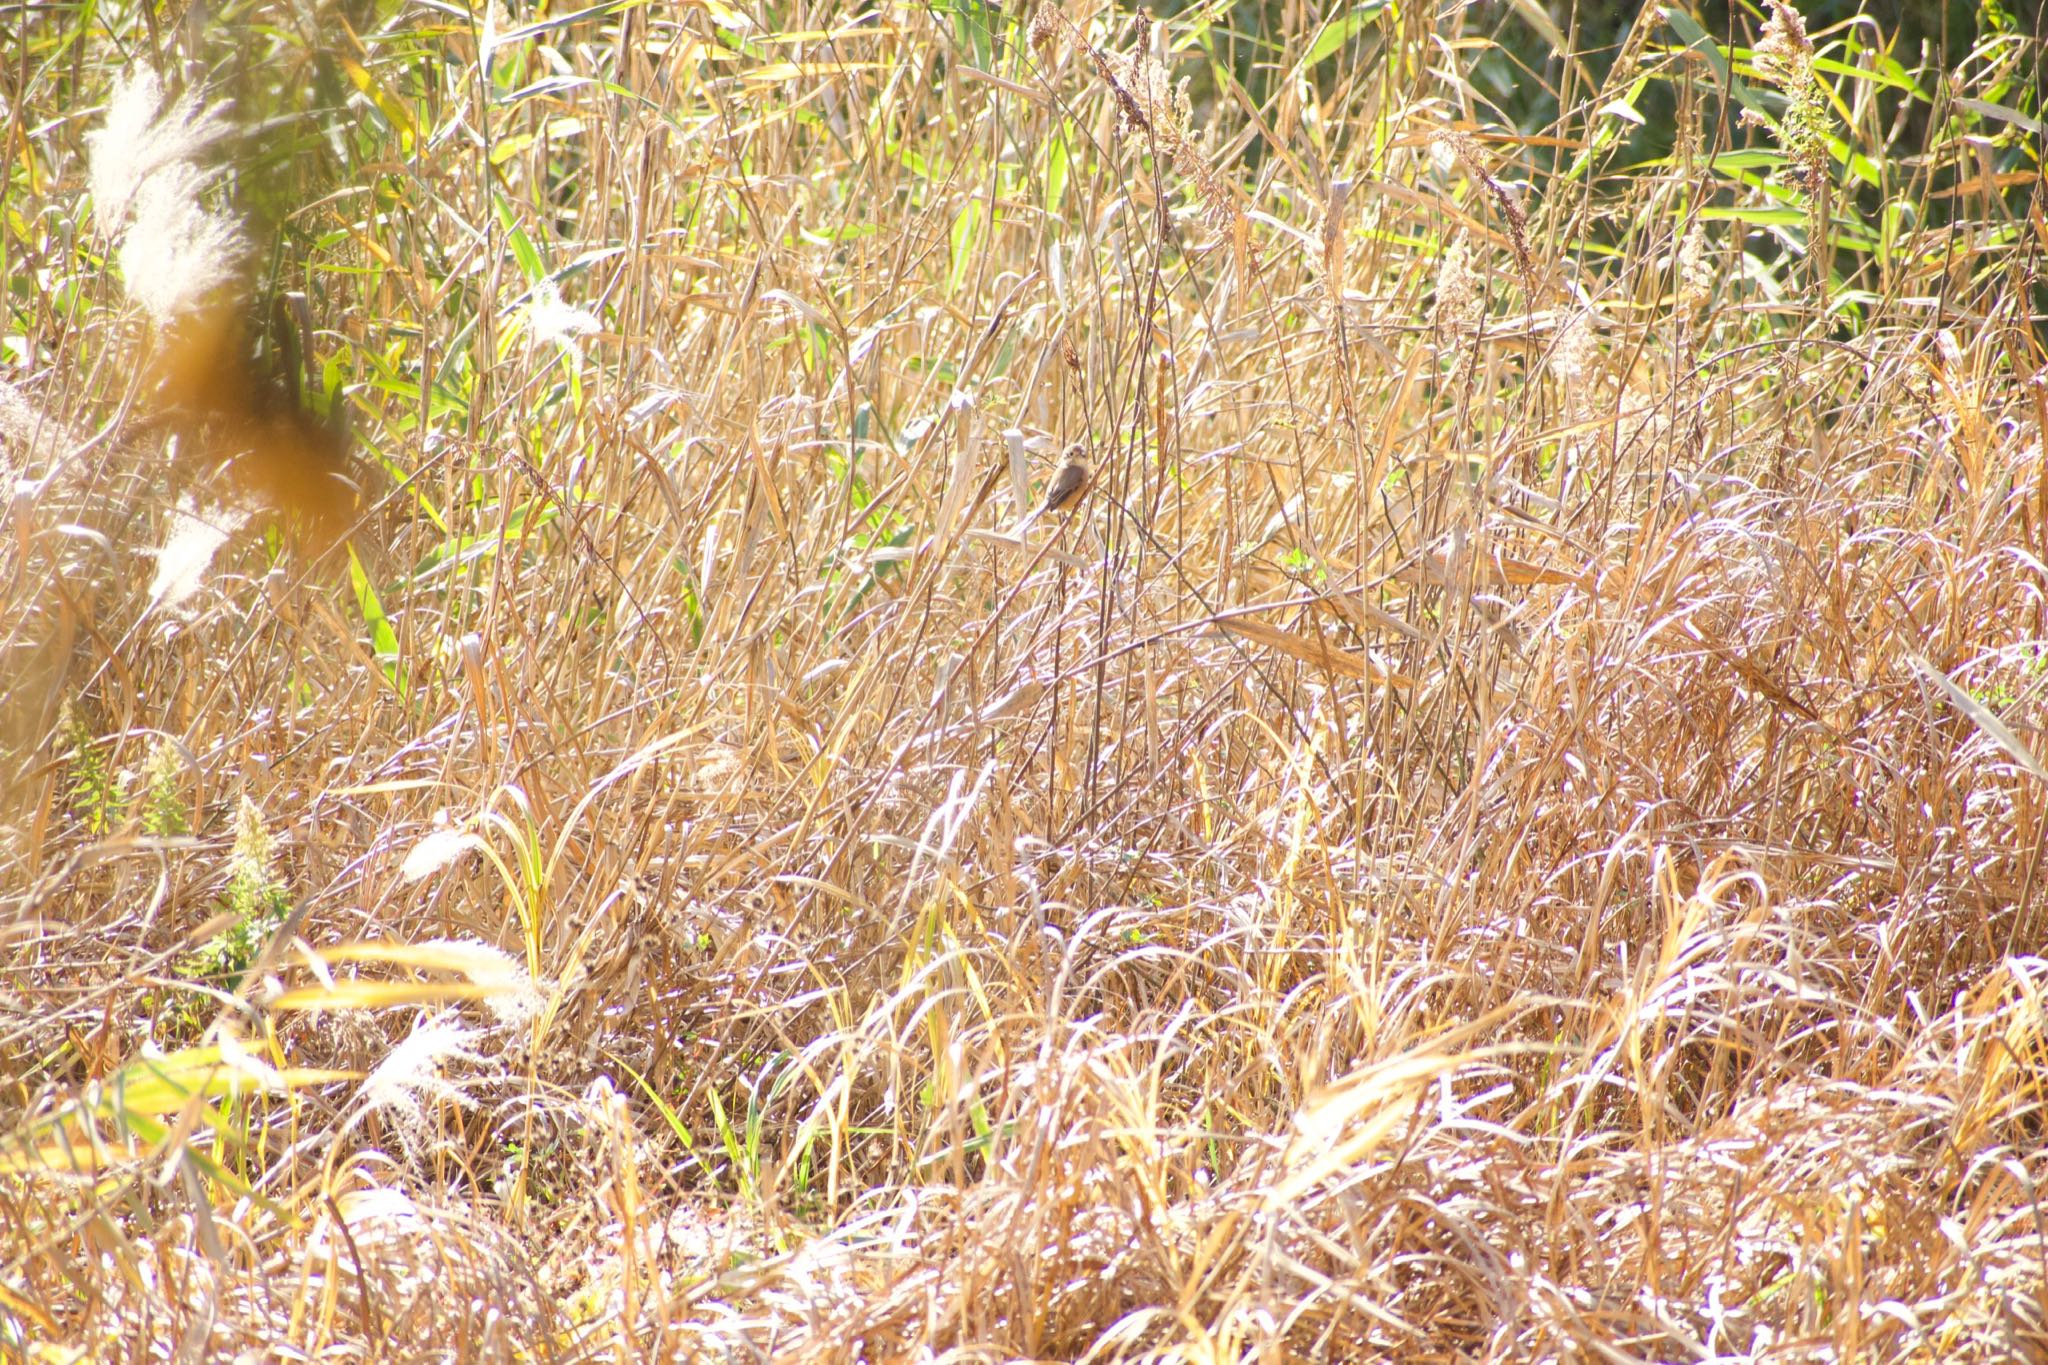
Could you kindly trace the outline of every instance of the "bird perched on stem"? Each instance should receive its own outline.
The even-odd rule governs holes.
[[[1072,513],[1093,486],[1094,471],[1086,459],[1084,445],[1077,443],[1068,449],[1065,461],[1048,485],[1045,497],[1041,505],[1026,516],[1009,535],[1019,536],[1047,513]]]
[[[1048,488],[1045,500],[1039,511],[1040,515],[1055,512],[1071,512],[1092,488],[1094,475],[1092,469],[1083,457],[1082,449],[1077,446],[1069,451],[1069,458],[1055,476]]]

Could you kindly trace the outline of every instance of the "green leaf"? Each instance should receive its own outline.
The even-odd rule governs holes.
[[[493,194],[494,206],[501,226],[506,233],[508,241],[517,262],[529,286],[538,284],[547,272],[540,254],[530,238],[518,224],[510,203],[500,194]]]
[[[402,150],[409,158],[417,137],[417,127],[404,103],[359,63],[344,55],[339,58],[340,65],[350,80],[394,130],[398,133]]]
[[[1674,5],[1666,5],[1663,11],[1666,20],[1687,47],[1699,53],[1713,68],[1717,77],[1726,87],[1730,95],[1745,108],[1775,122],[1775,113],[1760,97],[1758,92],[1733,71],[1727,51],[1686,11]]]
[[[1817,71],[1849,78],[1867,80],[1879,85],[1903,90],[1926,103],[1930,98],[1910,77],[1897,61],[1873,50],[1872,54],[1877,62],[1875,69],[1868,69],[1825,57],[1815,57],[1814,66]]]
[[[1056,127],[1048,141],[1047,151],[1045,208],[1048,213],[1057,215],[1064,198],[1068,177],[1071,154],[1068,138],[1070,122],[1062,120]]]
[[[948,289],[949,294],[958,294],[980,243],[983,212],[981,199],[974,199],[969,202],[956,219],[950,232],[951,256]]]
[[[1648,76],[1637,78],[1625,95],[1604,105],[1599,112],[1608,115],[1595,126],[1593,138],[1576,156],[1564,174],[1565,180],[1576,181],[1586,173],[1597,156],[1615,143],[1622,134],[1624,125],[1639,125],[1645,121],[1635,107],[1649,81]]]
[[[2048,136],[2048,124],[2009,107],[1981,99],[1958,97],[1954,102],[1956,106],[1978,116],[2018,127],[2037,136]]]
[[[695,1145],[693,1135],[671,1105],[667,1103],[645,1077],[628,1063],[607,1049],[607,1055],[630,1075],[658,1110],[671,1130],[687,1149],[694,1150]]]
[[[1759,169],[1775,171],[1784,164],[1786,157],[1783,151],[1772,148],[1753,148],[1720,153],[1712,159],[1712,170],[1724,172]],[[1662,161],[1667,165],[1671,164],[1671,160],[1667,157]]]
[[[1302,61],[1303,68],[1312,67],[1334,53],[1387,8],[1387,0],[1369,0],[1355,6],[1346,14],[1325,24],[1311,44]]]
[[[949,7],[954,18],[956,38],[974,66],[985,71],[993,69],[995,21],[1001,19],[1001,11],[988,0],[954,0]]]
[[[351,578],[359,613],[370,635],[374,651],[387,679],[402,698],[409,700],[409,682],[399,670],[399,642],[378,597],[351,543],[348,547]]]

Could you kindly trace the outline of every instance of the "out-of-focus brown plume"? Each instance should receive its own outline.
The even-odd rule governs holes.
[[[238,501],[257,503],[285,516],[322,548],[343,534],[363,502],[344,429],[315,415],[303,404],[300,381],[305,331],[280,315],[267,355],[259,355],[243,300],[222,296],[177,318],[156,337],[149,370],[154,417],[175,434],[180,473],[224,481]]]

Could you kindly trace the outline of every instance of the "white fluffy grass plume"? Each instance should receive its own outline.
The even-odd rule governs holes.
[[[203,509],[188,496],[173,512],[163,545],[156,551],[157,570],[148,592],[152,606],[179,607],[199,589],[217,551],[247,521],[247,512],[225,508]]]
[[[165,107],[160,78],[145,69],[117,84],[103,126],[88,136],[94,212],[102,231],[115,242],[128,293],[160,325],[168,325],[236,276],[246,243],[234,219],[206,210],[199,198],[215,176],[195,159],[229,130],[225,104],[204,108],[188,93]]]

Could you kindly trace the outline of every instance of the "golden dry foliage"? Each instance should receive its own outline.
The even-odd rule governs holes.
[[[2042,714],[2048,661],[2040,44],[1983,6],[1976,40],[1924,59],[1868,18],[1831,26],[1782,4],[1726,34],[1662,7],[1610,43],[1568,5],[1197,7],[1162,20],[1076,6],[518,8],[241,2],[180,25],[121,1],[16,14],[5,169],[0,648],[0,1356],[10,1359],[1941,1360],[2048,1359],[2048,981]],[[302,355],[261,369],[254,318],[303,297]],[[1077,443],[1095,482],[1069,511],[1023,523]],[[295,505],[329,536],[276,533]]]

